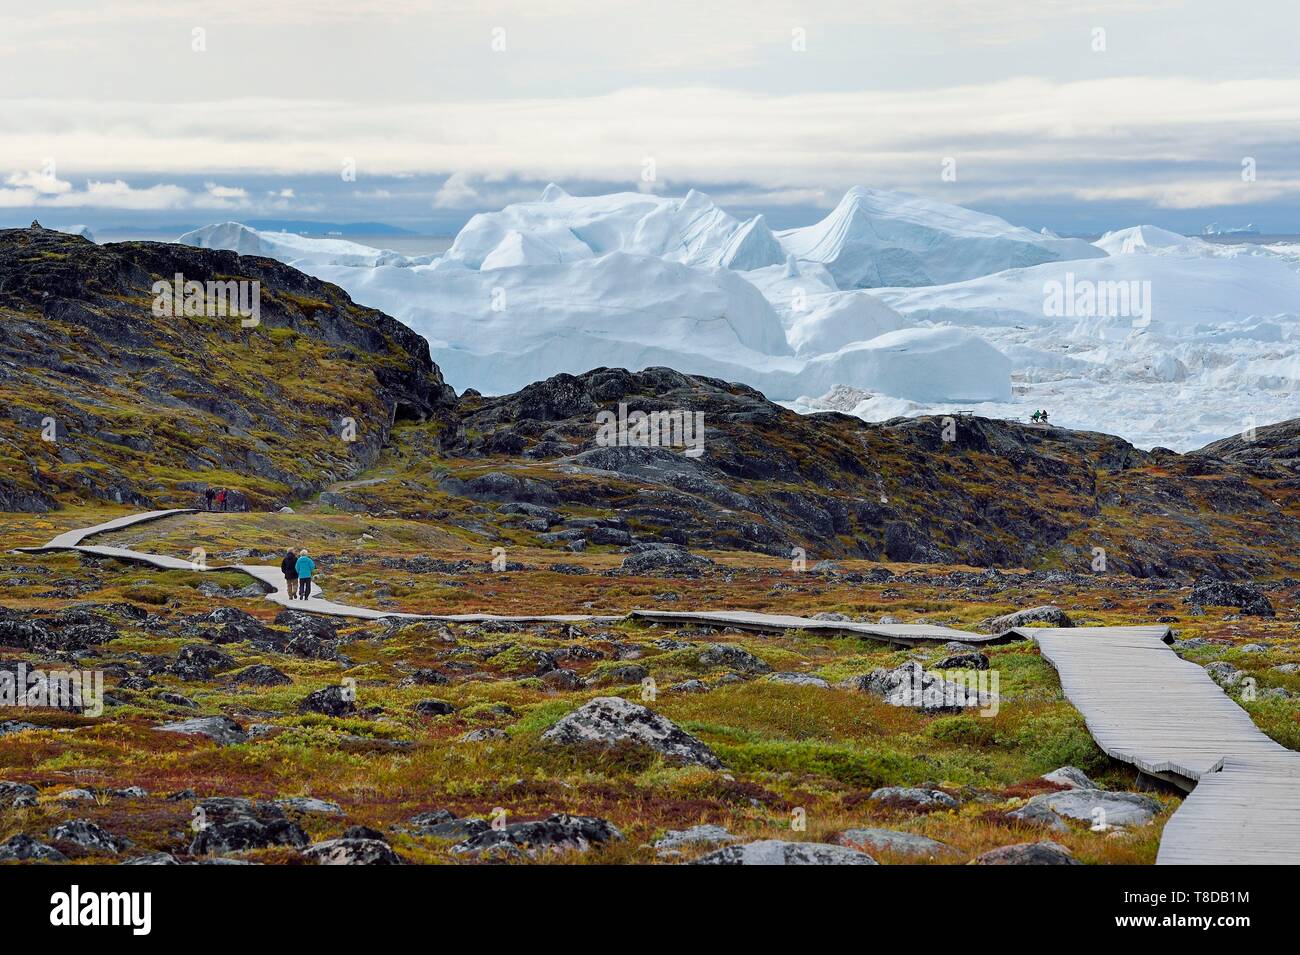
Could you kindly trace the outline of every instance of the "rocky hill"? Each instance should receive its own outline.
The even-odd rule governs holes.
[[[427,417],[455,401],[421,338],[381,312],[359,306],[338,289],[270,259],[161,243],[106,244],[35,227],[0,231],[0,509],[41,511],[72,500],[107,500],[142,505],[193,500],[193,491],[211,482],[241,489],[254,506],[269,506],[356,473],[374,461],[394,420]],[[258,325],[245,328],[237,315],[156,316],[154,282],[173,282],[179,273],[187,281],[260,283]]]
[[[784,554],[803,547],[809,562],[847,556],[894,561],[1127,573],[1147,577],[1211,574],[1242,578],[1294,572],[1300,520],[1291,474],[1209,453],[1144,452],[1113,436],[966,416],[899,419],[876,425],[842,414],[799,415],[773,404],[749,387],[662,370],[598,369],[579,376],[559,375],[502,398],[465,394],[439,432],[448,468],[429,476],[417,438],[428,426],[398,429],[398,474],[355,491],[354,509],[416,512],[441,499],[468,499],[506,514],[545,543],[574,547],[660,543]],[[681,410],[704,413],[703,455],[690,458],[681,447],[608,447],[598,441],[597,416],[623,404],[628,413]]]
[[[790,557],[800,547],[808,562],[844,558],[1170,576],[1277,577],[1297,573],[1300,527],[1293,462],[1300,457],[1300,431],[1295,422],[1260,429],[1253,442],[1233,438],[1188,455],[1140,451],[1117,437],[970,417],[927,417],[872,424],[841,414],[796,415],[748,387],[654,367],[638,373],[606,368],[545,379],[506,397],[456,396],[445,384],[424,340],[385,314],[356,305],[340,289],[268,259],[152,242],[96,246],[81,238],[34,228],[0,232],[0,509],[35,511],[93,499],[156,506],[188,504],[207,482],[239,489],[256,509],[321,494],[320,505],[350,512],[397,515],[458,527],[480,538],[567,550],[662,548],[745,550]],[[236,279],[261,283],[260,323],[246,329],[235,316],[155,316],[152,284],[179,274],[200,282]],[[622,446],[600,430],[601,415],[619,417],[658,413],[704,416],[698,456],[677,439],[662,446]]]

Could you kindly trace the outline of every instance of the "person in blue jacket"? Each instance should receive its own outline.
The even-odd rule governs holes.
[[[303,600],[309,599],[311,595],[311,578],[316,566],[314,562],[308,555],[306,548],[300,550],[295,566],[298,579],[298,599]]]

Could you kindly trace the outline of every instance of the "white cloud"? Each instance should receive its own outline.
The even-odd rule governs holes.
[[[53,155],[62,168],[124,176],[337,173],[342,157],[356,158],[360,192],[368,175],[451,174],[432,202],[442,210],[492,206],[532,195],[508,184],[511,180],[639,182],[643,159],[654,158],[659,179],[679,189],[697,182],[742,182],[759,191],[802,201],[799,189],[835,194],[855,183],[937,192],[956,202],[1014,194],[1028,188],[1037,194],[1145,198],[1183,209],[1189,202],[1242,203],[1297,194],[1300,164],[1300,80],[1283,78],[1222,82],[1201,79],[1128,77],[1070,83],[1025,79],[924,91],[866,91],[768,95],[707,88],[631,89],[599,96],[403,104],[323,101],[238,100],[195,103],[180,111],[146,103],[105,104],[62,100],[10,100],[0,112],[0,155],[26,158],[26,169]],[[240,191],[219,187],[195,196],[169,194],[159,186],[153,201],[216,207],[248,201]],[[1258,182],[1241,189],[1240,160],[1259,155]],[[941,182],[941,163],[956,158],[957,183]],[[9,192],[38,189],[26,178],[9,182]],[[89,188],[66,199],[83,203]]]
[[[484,208],[497,208],[513,202],[537,199],[537,190],[487,181],[478,181],[465,173],[457,172],[448,177],[432,198],[433,208],[455,210],[474,210]]]
[[[87,180],[83,189],[78,189],[70,182],[40,172],[20,171],[5,177],[6,188],[0,188],[0,208],[77,208],[86,207],[141,211],[192,209],[204,210],[243,209],[252,207],[247,190],[208,182],[200,193],[179,185],[162,183],[147,187],[135,187],[120,179],[109,181]]]

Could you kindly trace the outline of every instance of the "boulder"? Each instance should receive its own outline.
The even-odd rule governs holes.
[[[990,665],[990,660],[984,653],[977,651],[969,651],[955,653],[945,657],[931,668],[938,671],[961,670],[977,670],[981,671],[988,670]]]
[[[695,679],[690,679],[679,683],[671,685],[665,689],[669,692],[678,693],[698,693],[709,691],[709,686],[701,680]]]
[[[1005,814],[1006,818],[1029,825],[1041,827],[1057,831],[1068,831],[1069,827],[1060,816],[1048,806],[1040,803],[1031,802]]]
[[[1019,844],[1000,847],[984,853],[972,860],[971,864],[980,865],[1076,865],[1080,864],[1065,847],[1050,841]]]
[[[205,644],[189,644],[182,647],[176,660],[170,668],[171,672],[182,679],[190,681],[209,680],[216,673],[235,668],[236,664],[234,658],[215,647]]]
[[[348,838],[344,837],[313,844],[303,850],[303,857],[322,865],[402,865],[403,861],[384,840],[369,838]]]
[[[311,693],[298,704],[298,712],[314,712],[329,716],[337,717],[355,713],[356,705],[350,694],[342,686],[331,685]]]
[[[877,864],[870,855],[846,846],[816,843],[787,842],[779,840],[765,840],[739,845],[728,846],[708,854],[689,864],[698,865],[873,865]]]
[[[281,845],[302,848],[309,843],[306,833],[295,823],[288,819],[282,808],[274,804],[235,797],[212,797],[200,801],[193,811],[193,826],[197,831],[188,851],[192,854],[222,853]]]
[[[95,802],[96,798],[93,792],[83,788],[72,788],[58,793],[53,798],[61,802]]]
[[[9,781],[0,781],[0,808],[18,808],[32,806],[36,804],[38,793],[37,788],[28,784]]]
[[[0,737],[6,736],[11,734],[33,730],[42,729],[38,725],[26,721],[10,720],[0,722]]]
[[[1237,608],[1242,614],[1269,617],[1275,616],[1275,610],[1266,596],[1254,586],[1248,584],[1222,580],[1199,580],[1193,587],[1190,594],[1184,598],[1183,603],[1196,606],[1224,606]]]
[[[209,716],[170,723],[154,728],[159,731],[177,733],[185,735],[203,735],[212,739],[220,745],[231,745],[246,742],[248,737],[238,723],[228,717],[222,716]]]
[[[1061,816],[1107,826],[1139,826],[1148,824],[1161,810],[1161,805],[1155,798],[1141,794],[1094,789],[1075,789],[1037,795],[1027,802],[1026,808],[1042,806]]]
[[[340,816],[344,814],[342,808],[336,803],[314,797],[285,797],[274,800],[274,804],[282,809],[297,813],[304,814],[308,813],[325,815]]]
[[[1018,611],[994,618],[988,622],[987,627],[990,633],[1001,633],[1014,628],[1040,624],[1056,628],[1069,628],[1075,625],[1066,613],[1059,608],[1051,605],[1044,605]]]
[[[52,842],[65,842],[74,844],[89,851],[116,854],[129,845],[129,841],[113,835],[88,819],[74,819],[55,826],[47,835]]]
[[[745,648],[733,644],[715,643],[707,645],[701,649],[698,658],[700,665],[708,668],[725,667],[731,670],[749,674],[770,672],[771,668],[768,664]]]
[[[276,634],[258,619],[244,611],[232,606],[222,606],[192,619],[192,625],[199,627],[204,638],[219,644],[225,644],[237,642],[260,643],[275,642]]]
[[[406,827],[407,831],[417,835],[444,839],[465,840],[490,830],[489,824],[482,819],[457,817],[453,812],[444,809],[419,813],[411,818]]]
[[[1206,665],[1205,669],[1207,673],[1214,681],[1226,689],[1238,685],[1246,675],[1244,671],[1225,661],[1215,661]]]
[[[645,746],[673,761],[721,769],[721,761],[703,742],[682,730],[669,720],[643,706],[618,697],[597,697],[563,718],[541,735],[544,741],[565,745],[589,745],[607,748],[624,743]]]
[[[28,861],[59,862],[67,861],[65,856],[55,848],[39,841],[26,834],[17,833],[0,845],[0,861]]]
[[[1073,766],[1064,766],[1039,777],[1046,781],[1071,789],[1098,789],[1092,780],[1081,770]]]
[[[919,662],[911,659],[892,669],[878,668],[869,674],[852,677],[842,683],[843,687],[880,696],[892,705],[909,707],[928,712],[959,712],[967,708],[979,708],[989,705],[993,697],[987,692],[982,692],[963,683],[947,680],[935,673],[925,671]]]
[[[698,825],[684,830],[670,830],[652,844],[658,857],[667,858],[679,856],[682,849],[737,841],[737,837],[723,827],[715,825]]]
[[[956,849],[946,844],[919,834],[894,830],[877,828],[855,828],[846,830],[837,837],[837,843],[851,848],[890,852],[910,856],[926,858],[937,858],[941,856],[956,853]]]
[[[255,664],[233,675],[232,682],[239,684],[257,686],[273,686],[291,684],[292,680],[288,675],[275,667],[267,664]]]
[[[514,823],[499,829],[489,828],[452,847],[452,853],[465,856],[506,858],[525,856],[535,857],[545,854],[557,854],[570,851],[585,852],[593,846],[613,840],[623,840],[621,832],[607,820],[591,817],[562,814],[553,814],[542,820]]]
[[[940,790],[911,787],[883,787],[875,790],[869,795],[869,800],[891,806],[925,810],[949,808],[954,808],[959,805],[958,800],[952,796]]]
[[[434,699],[420,700],[413,707],[414,711],[420,715],[435,716],[449,715],[454,713],[454,707],[447,701]]]
[[[770,682],[798,686],[807,686],[827,689],[831,685],[824,679],[807,674],[790,672],[779,672],[771,674],[764,678],[765,682]]]
[[[634,550],[623,559],[620,569],[624,574],[694,577],[710,570],[715,566],[713,561],[691,553],[683,548],[667,544],[643,544],[634,546]]]
[[[290,609],[286,609],[279,612],[273,621],[276,625],[290,628],[292,637],[307,636],[317,641],[336,641],[338,636],[335,624],[323,616]]]
[[[581,688],[584,684],[582,678],[576,671],[565,668],[558,668],[542,674],[541,680],[548,688],[560,690],[573,690]]]
[[[508,734],[501,729],[490,727],[474,729],[462,735],[459,739],[459,741],[468,743],[505,740],[509,738]]]

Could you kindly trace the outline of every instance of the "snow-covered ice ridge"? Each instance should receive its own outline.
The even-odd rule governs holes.
[[[602,366],[641,368],[656,365],[746,383],[802,413],[836,409],[867,419],[963,411],[1022,420],[1044,407],[1057,425],[1116,433],[1140,445],[1190,449],[1222,436],[1300,414],[1300,246],[1217,245],[1145,225],[1110,233],[1094,243],[1033,232],[988,215],[906,193],[854,187],[821,222],[775,233],[760,216],[741,221],[695,190],[678,199],[633,192],[577,198],[552,184],[539,199],[472,217],[444,254],[413,257],[342,240],[263,232],[232,222],[207,226],[180,237],[182,243],[273,257],[344,288],[357,302],[381,309],[423,334],[450,384],[491,394],[512,391],[540,378]]]

